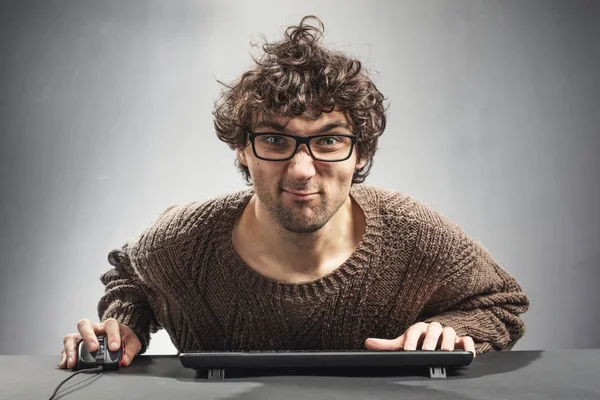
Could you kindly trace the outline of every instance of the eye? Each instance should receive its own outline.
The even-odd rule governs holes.
[[[338,137],[332,136],[328,136],[330,137],[323,137],[318,140],[318,145],[327,146],[331,146],[336,144],[340,142],[340,140]]]
[[[262,136],[262,141],[266,143],[267,144],[274,145],[278,145],[283,144],[286,142],[284,138],[280,136],[274,135],[271,135],[267,136]]]

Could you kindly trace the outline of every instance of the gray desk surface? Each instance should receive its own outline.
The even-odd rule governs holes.
[[[113,372],[96,375],[80,374],[64,384],[57,398],[65,400],[86,399],[169,399],[180,398],[220,400],[225,399],[280,399],[284,400],[307,399],[403,399],[542,399],[546,400],[559,399],[600,399],[600,349],[589,350],[521,351],[489,353],[478,356],[469,367],[451,373],[446,379],[440,380],[427,378],[422,370],[405,372],[363,371],[359,374],[339,371],[288,372],[276,371],[241,372],[226,374],[226,381],[214,382],[196,376],[194,371],[183,368],[176,356],[139,356],[132,366]],[[0,356],[0,399],[48,399],[58,384],[72,373],[55,368],[59,357],[43,356]]]

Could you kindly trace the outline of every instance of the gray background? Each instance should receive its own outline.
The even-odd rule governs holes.
[[[600,346],[598,242],[600,237],[599,199],[600,99],[600,1],[330,1],[142,1],[0,1],[0,219],[0,354],[59,354],[64,334],[74,331],[79,318],[97,319],[95,306],[104,289],[97,277],[108,268],[107,252],[143,230],[167,205],[208,198],[245,187],[233,164],[234,153],[216,138],[212,125],[212,105],[220,90],[217,79],[229,82],[250,65],[249,44],[263,33],[270,39],[280,38],[286,25],[297,23],[302,15],[316,13],[326,24],[326,44],[359,56],[372,71],[376,83],[389,99],[389,122],[368,183],[404,192],[428,203],[458,223],[492,252],[501,265],[517,278],[531,298],[531,310],[523,316],[529,330],[516,349],[588,348]],[[162,332],[154,337],[148,353],[172,353],[176,350]]]

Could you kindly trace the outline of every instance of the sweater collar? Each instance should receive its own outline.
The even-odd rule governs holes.
[[[350,195],[357,203],[365,214],[366,224],[362,239],[353,253],[343,264],[329,274],[316,280],[300,283],[290,283],[278,282],[259,273],[245,264],[233,249],[232,236],[233,228],[254,193],[252,188],[233,194],[226,199],[226,217],[220,225],[220,231],[216,236],[222,238],[216,244],[220,257],[220,266],[223,273],[227,275],[231,282],[236,285],[238,290],[249,291],[255,295],[262,292],[276,296],[313,298],[320,297],[327,292],[335,292],[356,274],[363,273],[368,269],[375,268],[380,263],[381,243],[383,225],[380,211],[379,198],[375,189],[369,186],[361,184],[356,184],[351,187]]]

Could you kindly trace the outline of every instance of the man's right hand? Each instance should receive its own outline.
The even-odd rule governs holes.
[[[58,366],[62,369],[67,368],[74,368],[77,364],[77,352],[78,346],[81,341],[85,341],[90,351],[96,351],[99,345],[97,340],[97,336],[104,335],[108,336],[108,346],[111,351],[119,350],[122,341],[125,349],[122,362],[122,366],[129,366],[136,354],[141,350],[142,346],[141,342],[132,329],[112,318],[100,323],[95,323],[85,319],[80,320],[77,325],[78,332],[66,335],[64,338],[64,347],[61,353],[61,360]]]

